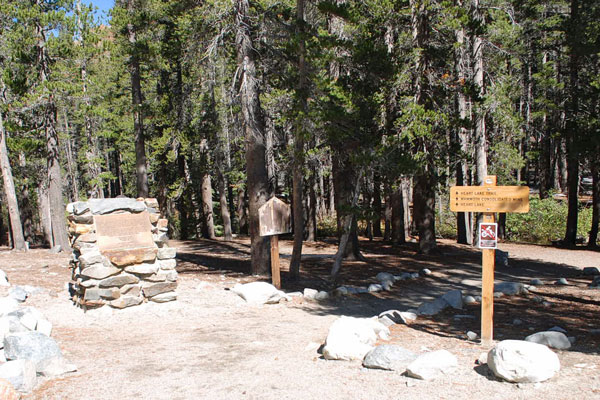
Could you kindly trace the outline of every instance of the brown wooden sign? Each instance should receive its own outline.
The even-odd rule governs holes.
[[[491,346],[493,338],[493,306],[494,301],[493,292],[494,288],[495,252],[497,236],[497,225],[495,219],[495,212],[511,212],[524,213],[529,211],[529,188],[525,186],[496,186],[496,176],[486,176],[482,186],[455,186],[450,188],[450,210],[456,212],[483,212],[479,234],[480,246],[482,250],[482,290],[481,313],[481,336],[483,345]],[[481,246],[482,240],[495,243],[487,246]]]
[[[289,205],[275,197],[273,197],[262,206],[259,209],[259,228],[260,236],[269,236],[282,234],[291,232],[291,209]]]
[[[271,252],[272,283],[276,288],[281,289],[280,267],[279,254],[279,241],[277,235],[285,233],[291,232],[291,209],[289,205],[277,198],[273,197],[259,208],[259,230],[260,236],[270,236]]]
[[[124,265],[152,260],[157,253],[157,249],[152,236],[149,215],[146,211],[140,213],[128,214],[94,215],[94,223],[96,228],[97,242],[100,252],[110,259],[115,265]]]
[[[506,212],[525,213],[529,211],[529,187],[525,186],[453,186],[450,190],[450,210],[456,212],[485,212],[489,213],[500,212]]]

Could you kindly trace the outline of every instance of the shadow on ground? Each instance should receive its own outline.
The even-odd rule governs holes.
[[[465,294],[479,295],[481,276],[481,255],[477,249],[459,245],[440,245],[440,254],[426,256],[417,254],[417,245],[411,242],[397,247],[380,241],[361,241],[361,248],[366,261],[344,261],[337,283],[330,281],[329,274],[336,248],[332,241],[307,244],[302,259],[301,280],[291,280],[288,272],[291,241],[281,240],[282,281],[285,292],[300,291],[307,287],[329,291],[340,285],[364,287],[376,282],[375,276],[380,272],[388,272],[397,275],[407,272],[417,272],[426,267],[434,273],[417,279],[397,282],[390,291],[337,298],[306,308],[306,312],[322,315],[345,315],[359,317],[371,317],[389,309],[405,310],[418,307],[421,302],[432,300],[450,290],[459,288]],[[598,354],[600,347],[600,335],[591,333],[592,329],[599,328],[598,317],[600,313],[600,290],[587,288],[591,278],[582,276],[580,269],[568,265],[528,259],[510,258],[509,265],[496,267],[496,281],[511,281],[528,283],[535,277],[551,284],[538,287],[528,295],[497,298],[494,303],[494,319],[495,339],[522,339],[532,333],[558,326],[567,330],[568,334],[578,338],[571,351]],[[249,253],[250,248],[248,239],[237,239],[231,242],[202,240],[178,242],[178,271],[182,274],[221,274],[256,280],[269,278],[247,276],[250,269]],[[421,317],[409,327],[433,335],[445,337],[463,337],[468,330],[480,333],[480,305],[475,303],[460,310],[448,309],[433,317]],[[554,286],[553,282],[562,276],[570,281],[569,287]]]

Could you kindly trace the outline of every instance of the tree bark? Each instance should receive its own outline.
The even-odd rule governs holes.
[[[304,129],[305,124],[304,120],[307,110],[307,82],[305,58],[304,24],[304,0],[296,0],[296,32],[298,44],[298,80],[296,94],[298,102],[299,112],[299,116],[296,122],[294,141],[293,166],[293,203],[294,237],[292,255],[290,263],[290,273],[293,278],[299,277],[302,248],[304,236],[303,187],[304,149],[305,134]],[[315,207],[315,204],[310,204],[309,207]],[[313,221],[309,217],[309,224]],[[311,195],[311,201],[314,201]],[[311,227],[308,227],[311,233]]]
[[[461,186],[465,185],[465,180],[468,174],[468,165],[466,159],[469,153],[468,147],[469,131],[468,126],[470,125],[469,100],[467,93],[467,83],[470,60],[467,48],[465,29],[462,26],[455,31],[456,40],[458,45],[455,54],[455,62],[458,81],[457,102],[458,113],[460,119],[457,137],[460,150],[459,159],[456,168],[456,185]],[[472,214],[464,212],[457,212],[457,242],[461,244],[473,244],[471,218]],[[463,7],[463,0],[458,0],[457,5]]]
[[[211,176],[207,171],[203,173],[201,181],[201,191],[203,224],[202,225],[202,231],[203,237],[209,239],[213,240],[217,237],[215,235],[213,213],[212,191],[212,187]]]
[[[381,237],[383,236],[381,228],[382,211],[381,188],[381,179],[379,174],[375,173],[373,179],[373,201],[372,205],[373,209],[373,217],[372,221],[373,229],[373,237]]]
[[[25,250],[27,249],[24,237],[19,209],[12,172],[8,156],[8,151],[6,143],[6,133],[4,128],[2,112],[0,112],[0,166],[2,170],[3,184],[4,191],[7,204],[11,231],[12,245],[14,250]]]
[[[419,235],[419,252],[427,254],[436,249],[435,228],[435,169],[432,157],[428,150],[428,141],[424,138],[420,138],[416,143],[416,150],[426,155],[424,162],[420,167],[415,176],[413,201],[414,219]],[[429,45],[429,19],[427,2],[416,0],[410,0],[411,12],[412,44],[414,49],[421,50],[416,54],[414,72],[414,103],[427,109],[431,107],[431,99],[427,98],[428,80],[426,75],[430,62],[428,58],[426,49]]]
[[[334,179],[335,207],[337,217],[338,235],[341,244],[341,240],[344,235],[348,235],[342,257],[352,260],[363,260],[359,247],[356,219],[354,213],[354,208],[357,204],[360,191],[360,186],[357,182],[361,180],[357,173],[356,169],[351,164],[347,153],[335,152],[332,159],[333,166],[332,170]]]
[[[235,6],[236,30],[236,47],[238,64],[241,74],[240,96],[246,147],[246,167],[248,187],[249,207],[249,222],[251,242],[251,269],[253,274],[270,274],[270,250],[268,237],[260,237],[259,230],[258,210],[269,198],[269,184],[265,156],[266,149],[264,120],[260,103],[259,90],[255,60],[256,56],[250,30],[252,25],[249,13],[249,0],[236,0]]]
[[[384,217],[385,219],[383,241],[387,242],[391,241],[392,235],[392,215],[393,211],[392,209],[391,186],[387,181],[384,185],[385,205]]]
[[[221,217],[223,221],[223,232],[225,241],[231,241],[233,238],[232,234],[231,217],[228,206],[228,203],[225,177],[219,166],[217,169],[217,183],[219,195],[219,201],[220,205]]]
[[[437,249],[435,233],[435,185],[432,184],[432,177],[425,174],[419,174],[415,176],[413,198],[413,208],[415,215],[414,219],[419,236],[419,252],[423,254],[428,254]]]
[[[86,110],[84,117],[84,123],[87,146],[86,156],[87,160],[86,166],[87,172],[87,179],[90,186],[89,194],[90,198],[104,198],[104,193],[103,186],[100,175],[102,171],[99,162],[100,158],[98,146],[98,140],[93,131],[93,127],[92,120],[89,114],[91,108],[91,104],[87,88],[88,79],[87,74],[87,56],[84,54],[80,69],[80,74],[82,85],[82,93]],[[76,10],[77,24],[81,38],[80,39],[80,44],[85,50],[86,44],[83,38],[84,32],[84,27],[81,18],[81,0],[76,0]]]
[[[61,170],[59,148],[59,141],[57,129],[57,110],[52,91],[48,96],[44,109],[43,122],[46,138],[47,164],[48,196],[51,213],[51,222],[52,236],[51,247],[59,245],[63,251],[70,251],[71,249],[67,234],[64,203],[63,199]],[[40,80],[42,84],[46,84],[50,72],[49,57],[47,51],[45,33],[39,22],[36,22],[37,44],[37,48],[40,71]]]
[[[392,242],[395,244],[404,244],[406,241],[405,235],[404,216],[404,205],[403,196],[402,185],[398,185],[391,193],[392,217]]]
[[[567,30],[567,41],[570,47],[569,62],[569,100],[567,104],[566,123],[567,167],[568,211],[566,230],[564,239],[564,243],[571,246],[576,244],[577,235],[578,215],[579,161],[579,153],[577,145],[579,101],[579,75],[578,71],[579,67],[579,58],[577,46],[580,39],[577,33],[579,30],[579,0],[571,0],[570,7],[571,14],[569,26]]]
[[[143,96],[141,86],[140,64],[137,46],[136,27],[131,23],[127,23],[127,29],[128,39],[130,46],[129,69],[131,82],[132,100],[134,127],[134,134],[136,161],[136,179],[137,197],[149,197],[149,192],[147,168],[147,160],[145,146],[144,119],[143,110]],[[135,0],[127,0],[127,11],[132,21],[135,11]]]
[[[598,165],[599,160],[598,155],[600,151],[600,146],[596,146],[596,159],[592,156],[591,164],[592,184],[592,221],[589,235],[588,244],[589,247],[597,247],[598,235],[600,219],[600,169]]]

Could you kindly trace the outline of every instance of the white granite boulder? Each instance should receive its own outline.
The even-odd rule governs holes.
[[[0,378],[5,379],[11,383],[16,390],[23,392],[29,392],[35,387],[37,378],[36,377],[36,370],[35,363],[29,360],[22,359],[20,360],[8,361],[0,366]]]
[[[28,332],[22,332],[9,335],[4,338],[4,347],[5,355],[8,360],[15,360],[24,359],[33,361],[36,364],[43,360],[55,357],[61,357],[62,353],[57,343],[51,338],[39,332],[33,331]]]
[[[274,304],[280,302],[282,299],[289,300],[287,295],[273,286],[273,285],[266,282],[253,282],[245,284],[237,284],[230,290],[244,299],[247,303],[259,305],[264,304]]]
[[[458,365],[457,358],[451,353],[446,350],[439,350],[437,351],[429,352],[422,355],[408,365],[406,369],[407,375],[417,379],[428,380],[434,379],[444,374],[447,374],[453,371]]]
[[[365,356],[373,347],[379,337],[387,340],[389,333],[389,329],[375,319],[361,318],[342,316],[333,323],[330,327],[328,335],[323,348],[323,355],[325,359],[334,360],[362,360]]]
[[[513,340],[504,340],[497,344],[494,348],[489,351],[487,360],[488,366],[496,376],[510,382],[518,383],[525,382],[540,382],[552,378],[560,369],[560,362],[557,355],[546,346],[539,344],[525,341]]]

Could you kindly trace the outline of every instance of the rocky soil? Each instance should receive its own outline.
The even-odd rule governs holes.
[[[37,307],[54,326],[52,337],[59,343],[65,357],[78,366],[78,371],[44,381],[24,399],[101,399],[110,398],[177,399],[215,398],[234,399],[361,398],[368,399],[460,399],[464,398],[513,399],[595,399],[600,397],[600,290],[588,288],[592,278],[581,274],[583,267],[600,266],[599,253],[586,250],[568,250],[511,244],[500,245],[510,254],[509,265],[497,267],[497,280],[527,283],[536,277],[544,283],[524,295],[499,297],[495,303],[495,339],[523,339],[532,333],[560,326],[576,339],[570,350],[557,350],[562,370],[549,381],[536,384],[512,384],[496,380],[487,367],[476,362],[481,353],[490,349],[466,338],[466,331],[479,332],[479,303],[464,306],[464,310],[447,309],[432,317],[421,316],[409,325],[391,325],[390,339],[379,343],[397,344],[417,354],[441,349],[449,351],[459,360],[455,371],[432,381],[421,381],[395,372],[363,368],[360,361],[326,361],[318,351],[327,336],[330,325],[340,316],[370,317],[390,309],[407,310],[455,289],[477,296],[480,276],[480,255],[473,249],[442,240],[440,255],[424,257],[416,255],[412,244],[395,249],[380,242],[362,242],[366,261],[345,262],[339,284],[364,287],[377,282],[374,276],[383,271],[396,275],[428,268],[433,274],[395,283],[391,290],[310,302],[300,297],[274,305],[252,306],[229,290],[236,284],[259,279],[241,273],[247,270],[249,242],[242,238],[230,243],[203,241],[169,243],[178,249],[178,301],[164,304],[149,303],[122,310],[93,310],[85,313],[70,302],[65,284],[70,280],[67,254],[52,255],[46,250],[33,250],[28,253],[0,251],[0,267],[7,273],[11,284],[32,285],[45,289],[27,299],[25,304]],[[292,283],[285,272],[291,251],[291,241],[281,240],[284,291],[290,292],[310,288],[329,291],[338,286],[325,279],[336,249],[333,243],[323,242],[305,246],[302,281]],[[560,278],[567,278],[568,286],[553,285]],[[0,295],[8,294],[8,289],[0,288]]]

